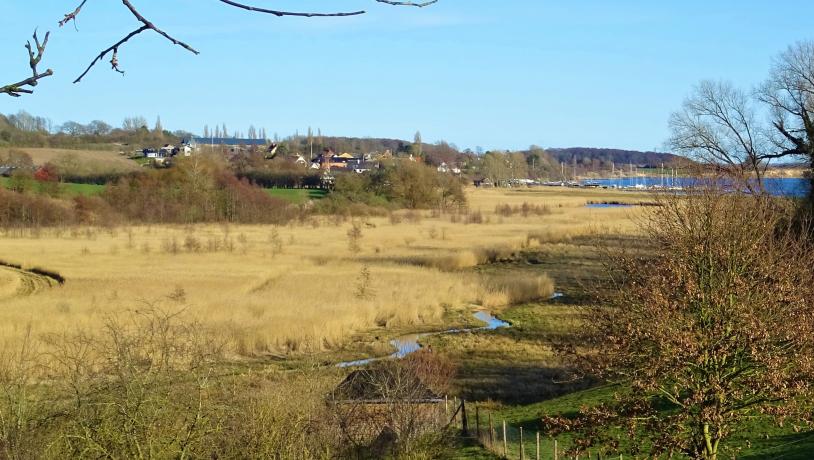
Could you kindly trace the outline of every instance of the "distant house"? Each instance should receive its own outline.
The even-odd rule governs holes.
[[[159,149],[160,156],[163,158],[171,157],[176,155],[180,150],[181,149],[176,148],[176,147],[169,144],[165,144],[164,146]]]
[[[361,161],[348,166],[353,171],[360,174],[372,171],[373,169],[377,169],[380,165],[376,162],[368,161]]]
[[[356,157],[349,153],[335,154],[333,150],[334,149],[326,148],[318,157],[313,160],[311,168],[328,170],[335,169],[342,169],[351,170],[353,165],[363,160]]]
[[[461,171],[456,165],[450,166],[445,162],[443,162],[437,167],[437,171],[445,174],[449,173],[457,175],[461,174]]]

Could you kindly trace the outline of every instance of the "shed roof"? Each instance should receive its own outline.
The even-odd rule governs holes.
[[[399,401],[411,403],[425,403],[441,401],[441,398],[425,385],[418,376],[407,371],[406,369],[387,366],[352,371],[336,388],[331,396],[334,400],[373,403]]]

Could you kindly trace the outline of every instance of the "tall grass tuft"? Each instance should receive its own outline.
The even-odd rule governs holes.
[[[483,307],[493,308],[542,300],[550,298],[554,293],[554,283],[548,275],[528,274],[516,274],[494,275],[486,277],[482,283],[479,302]]]

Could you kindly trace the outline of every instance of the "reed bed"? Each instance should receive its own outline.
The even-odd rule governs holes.
[[[604,209],[599,213],[584,207],[585,197],[542,191],[469,190],[470,209],[494,210],[500,204],[551,209],[551,213],[503,216],[483,210],[483,223],[452,222],[449,213],[418,211],[355,220],[332,216],[316,216],[300,224],[284,226],[258,225],[173,225],[118,227],[70,227],[46,229],[15,229],[0,234],[0,252],[4,260],[27,267],[39,267],[64,275],[66,284],[15,297],[19,280],[0,269],[0,343],[12,343],[29,331],[37,337],[79,330],[92,334],[101,328],[107,316],[159,301],[187,314],[226,342],[228,350],[236,356],[309,352],[342,348],[357,335],[373,329],[419,329],[442,326],[448,315],[466,313],[480,307],[499,309],[508,304],[546,298],[554,291],[549,278],[538,274],[533,277],[484,278],[473,273],[474,266],[513,259],[523,248],[555,242],[562,244],[589,232],[636,232],[632,216],[638,209]],[[593,199],[616,199],[598,190]]]

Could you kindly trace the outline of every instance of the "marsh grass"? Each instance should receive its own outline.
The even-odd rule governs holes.
[[[0,252],[10,262],[43,267],[64,274],[67,284],[29,296],[6,298],[0,313],[0,341],[17,341],[28,324],[36,335],[78,329],[99,331],[101,315],[122,310],[135,300],[167,298],[177,286],[184,290],[189,315],[226,342],[226,354],[236,357],[339,351],[370,330],[385,328],[375,334],[387,336],[402,331],[442,328],[450,314],[469,318],[474,304],[501,305],[545,296],[544,280],[493,280],[475,275],[475,266],[501,261],[514,261],[521,251],[539,243],[525,237],[535,234],[545,241],[558,240],[556,236],[540,236],[541,232],[576,235],[591,226],[592,211],[584,207],[585,196],[564,197],[544,191],[537,194],[479,190],[470,192],[471,209],[493,209],[501,202],[520,206],[523,202],[545,204],[555,210],[549,216],[507,217],[499,224],[492,213],[480,211],[484,224],[467,226],[459,210],[430,217],[416,211],[391,213],[398,219],[385,216],[353,221],[341,216],[314,216],[310,220],[285,226],[220,224],[128,226],[111,229],[75,226],[31,232],[27,229],[11,229],[0,234]],[[635,231],[627,210],[609,209],[602,212],[604,226],[622,232]],[[355,292],[357,278],[365,264],[371,272],[370,286],[376,297],[359,299]],[[362,233],[362,253],[349,251],[348,230],[355,222]],[[56,316],[36,313],[57,311],[61,303],[70,304],[70,310]],[[597,192],[595,199],[615,199]],[[455,212],[461,219],[456,223],[449,222]],[[542,243],[541,250],[552,246]]]
[[[496,308],[548,299],[554,294],[554,283],[548,275],[541,275],[526,272],[515,274],[485,275],[480,288],[479,303],[486,308]]]

